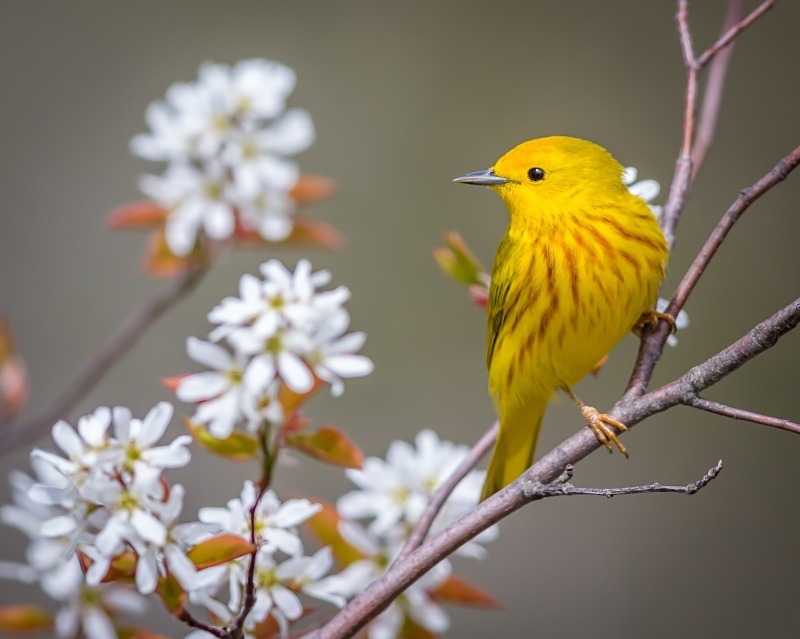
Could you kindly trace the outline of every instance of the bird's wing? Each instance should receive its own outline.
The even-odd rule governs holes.
[[[519,296],[519,291],[513,292],[516,281],[516,267],[511,257],[513,253],[511,240],[506,236],[498,248],[494,264],[487,308],[487,345],[486,358],[487,368],[490,366],[500,331],[505,321]]]

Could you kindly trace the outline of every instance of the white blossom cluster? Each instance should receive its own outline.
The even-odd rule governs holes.
[[[346,494],[338,500],[337,509],[342,518],[340,532],[344,539],[361,552],[363,559],[353,563],[335,577],[339,590],[347,597],[357,594],[384,572],[399,552],[432,496],[468,455],[470,448],[444,441],[432,430],[423,430],[415,437],[415,446],[398,440],[391,444],[385,459],[367,458],[361,470],[346,470],[347,477],[360,489]],[[413,584],[374,621],[368,627],[369,639],[393,639],[399,635],[406,617],[430,632],[441,633],[449,627],[449,617],[432,595],[452,573],[449,560],[444,560]],[[477,504],[486,471],[471,471],[458,485],[434,521],[431,532],[435,534],[465,514]],[[459,549],[456,554],[481,559],[487,552],[482,545],[495,539],[498,533],[497,527],[493,526]],[[366,525],[356,523],[357,519],[369,521]]]
[[[102,407],[78,421],[77,430],[61,420],[52,428],[52,436],[62,455],[36,449],[30,454],[36,480],[16,471],[11,476],[15,504],[0,508],[0,520],[21,529],[30,539],[25,564],[0,563],[0,575],[39,585],[48,595],[64,604],[55,617],[55,632],[58,637],[74,637],[80,631],[90,639],[106,639],[117,636],[109,615],[121,612],[141,614],[145,602],[136,591],[115,584],[101,584],[113,558],[130,549],[138,555],[134,585],[142,595],[153,592],[159,575],[168,568],[182,583],[195,583],[198,573],[184,552],[195,526],[174,524],[182,508],[183,487],[177,484],[168,489],[162,479],[162,470],[186,465],[190,458],[188,436],[179,437],[167,446],[157,446],[171,418],[172,406],[161,402],[142,419],[134,419],[128,409]],[[77,550],[92,562],[84,577]]]
[[[181,401],[199,404],[193,419],[197,423],[204,424],[215,438],[227,438],[238,423],[254,433],[263,423],[280,424],[285,415],[278,394],[283,384],[295,393],[302,394],[312,390],[317,379],[330,385],[333,395],[343,392],[343,379],[368,375],[374,367],[370,359],[357,353],[367,339],[362,331],[345,334],[351,318],[343,306],[350,296],[349,290],[343,286],[328,290],[319,290],[330,283],[331,275],[327,270],[313,272],[310,262],[300,259],[293,273],[275,259],[261,265],[262,278],[247,274],[240,279],[238,297],[227,297],[209,313],[208,318],[215,326],[208,342],[189,337],[187,348],[190,357],[213,370],[184,377],[177,387],[177,396]]]
[[[296,83],[295,73],[285,65],[262,59],[241,60],[232,66],[209,63],[201,65],[197,82],[175,84],[168,89],[164,98],[150,105],[145,115],[151,132],[138,135],[131,141],[132,152],[145,159],[168,163],[165,172],[160,176],[149,175],[142,178],[140,186],[144,193],[168,211],[166,238],[171,250],[180,257],[191,252],[201,232],[215,240],[229,239],[238,224],[255,231],[267,240],[281,241],[292,232],[294,205],[289,193],[299,178],[298,166],[288,158],[310,146],[315,136],[311,117],[302,109],[286,109],[286,101]]]
[[[284,635],[290,623],[302,617],[304,608],[299,595],[303,594],[341,607],[345,604],[344,588],[339,576],[326,576],[333,564],[330,548],[326,547],[307,557],[296,527],[318,512],[320,506],[305,499],[290,499],[281,503],[272,491],[268,490],[260,497],[254,515],[255,537],[258,548],[255,567],[256,601],[245,622],[246,636],[251,637],[258,624],[272,615]],[[241,559],[206,569],[207,577],[203,586],[192,590],[189,594],[190,601],[206,608],[222,623],[228,624],[239,611],[244,597],[250,559],[249,555]],[[210,526],[214,532],[234,534],[251,541],[251,526],[250,511],[258,496],[258,491],[251,481],[246,481],[239,498],[230,500],[225,508],[203,507],[199,513],[200,520]],[[187,636],[193,639],[213,636],[202,631],[194,631]],[[224,590],[227,585],[228,602],[223,604],[217,597],[219,592]]]

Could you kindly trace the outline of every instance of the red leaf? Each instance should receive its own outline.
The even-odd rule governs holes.
[[[16,634],[33,634],[43,632],[49,630],[52,626],[52,619],[48,612],[42,608],[38,606],[23,604],[19,604],[0,607],[0,631]]]
[[[255,546],[239,536],[232,534],[219,534],[195,545],[186,554],[199,570],[231,561],[251,553],[255,550]]]
[[[189,418],[185,418],[185,425],[188,431],[201,446],[214,453],[233,461],[246,461],[255,457],[258,451],[258,442],[256,438],[244,433],[234,431],[227,438],[219,439],[210,434],[204,426],[194,423]]]
[[[278,394],[278,400],[283,408],[284,412],[291,417],[291,413],[304,404],[324,386],[324,382],[315,376],[315,382],[313,387],[307,393],[301,394],[296,393],[289,388],[284,383],[281,387]]]
[[[322,505],[322,509],[304,523],[304,527],[324,546],[330,546],[334,557],[339,564],[344,567],[364,558],[363,554],[343,538],[339,530],[339,525],[341,518],[333,505],[322,500],[312,499],[314,503]]]
[[[178,617],[182,612],[187,599],[187,595],[175,577],[170,574],[165,577],[159,577],[156,588],[156,593],[161,597],[162,601],[169,612]]]
[[[489,293],[489,289],[483,285],[471,285],[469,288],[469,293],[473,303],[480,307],[485,309],[488,305]]]
[[[309,434],[301,433],[290,433],[284,438],[287,446],[320,460],[335,465],[350,468],[361,468],[363,463],[363,455],[360,450],[340,429],[330,426],[322,426],[314,433]]]
[[[27,403],[29,395],[29,381],[24,363],[17,353],[8,323],[4,318],[0,318],[0,413],[9,416],[15,415],[23,409]]]
[[[307,174],[302,174],[299,178],[297,183],[290,193],[291,198],[301,205],[310,204],[329,197],[335,193],[338,187],[337,183],[334,179],[326,177]]]
[[[159,229],[150,234],[147,241],[147,245],[143,267],[146,274],[152,277],[165,278],[175,276],[187,270],[201,266],[205,261],[202,249],[196,248],[186,256],[177,256],[170,249],[167,243],[164,229]]]
[[[168,214],[166,210],[155,202],[145,200],[131,203],[123,206],[112,211],[107,218],[107,224],[110,229],[115,230],[136,229],[147,228],[163,224]]]
[[[398,639],[436,639],[440,635],[435,634],[413,621],[410,617],[406,616],[402,627],[398,635]]]
[[[134,580],[137,561],[137,555],[132,551],[126,551],[112,559],[108,571],[100,582],[105,583],[121,580]],[[89,557],[79,550],[77,553],[84,574],[91,565],[92,561]]]
[[[161,378],[160,382],[163,386],[172,391],[176,392],[179,385],[181,381],[185,378],[189,376],[189,374],[185,374],[169,377]]]
[[[246,248],[257,248],[268,247],[272,249],[283,248],[310,247],[333,251],[341,250],[345,244],[345,237],[338,229],[322,221],[297,217],[294,221],[294,227],[289,237],[278,242],[271,242],[260,236],[256,230],[238,225],[235,233],[235,237],[240,245]]]
[[[272,615],[268,615],[263,621],[256,625],[253,631],[253,636],[257,639],[276,639],[281,636],[280,631],[280,626]],[[309,607],[305,606],[299,619],[293,621],[298,621],[313,613],[317,609],[314,607]]]
[[[470,607],[476,607],[492,609],[497,609],[502,607],[501,603],[483,590],[456,576],[451,576],[434,591],[431,594],[434,599],[449,604]]]

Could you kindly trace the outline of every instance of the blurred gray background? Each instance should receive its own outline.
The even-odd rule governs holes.
[[[340,194],[308,211],[344,230],[350,242],[345,252],[310,256],[352,289],[353,326],[369,333],[366,351],[377,364],[372,377],[350,382],[342,399],[320,396],[308,409],[313,419],[346,428],[368,454],[383,455],[388,443],[428,427],[457,442],[473,443],[494,419],[485,388],[483,314],[468,302],[464,290],[441,275],[430,254],[446,229],[458,229],[487,265],[507,221],[503,205],[492,192],[451,184],[451,177],[486,166],[523,139],[551,134],[571,134],[592,139],[667,188],[679,142],[684,79],[671,2],[206,2],[11,2],[0,7],[0,140],[0,313],[8,316],[32,376],[34,408],[47,402],[129,314],[165,284],[147,280],[139,271],[144,235],[108,233],[102,221],[110,209],[138,198],[136,176],[157,167],[131,157],[126,143],[144,128],[143,109],[173,82],[193,80],[199,63],[264,56],[294,67],[300,80],[291,104],[309,109],[318,129],[317,143],[299,159],[304,170],[337,178]],[[453,610],[451,637],[749,637],[796,637],[800,628],[798,608],[800,437],[679,407],[646,422],[625,438],[632,459],[597,453],[576,468],[576,484],[594,486],[695,481],[721,457],[727,465],[720,479],[696,497],[657,495],[614,499],[547,500],[506,520],[486,562],[456,560],[457,571],[502,599],[504,611]],[[783,2],[737,43],[715,145],[685,211],[664,291],[669,294],[728,203],[800,141],[799,3]],[[666,382],[721,348],[798,295],[799,174],[754,205],[732,234],[688,304],[692,323],[658,368],[655,383]],[[208,332],[205,314],[221,297],[234,291],[240,274],[254,271],[267,254],[240,253],[219,264],[196,292],[162,319],[86,399],[72,418],[101,404],[127,404],[140,413],[171,394],[157,383],[161,376],[196,370],[185,354],[185,338]],[[800,335],[792,335],[708,393],[709,398],[800,420],[797,380]],[[256,469],[219,461],[199,451],[190,469],[172,476],[188,485],[187,518],[201,505],[222,505]],[[333,498],[349,488],[341,471],[308,461],[279,475],[278,490]],[[580,395],[600,408],[608,407],[624,387],[637,343],[630,337],[619,346],[598,379],[584,380]],[[726,3],[706,0],[692,5],[692,23],[698,51],[716,37]],[[562,403],[549,410],[539,448],[544,451],[581,426],[574,407]],[[17,559],[25,542],[15,530],[1,529],[2,558]],[[27,450],[4,451],[2,469],[27,468]],[[29,592],[16,584],[1,583],[0,602],[22,601]],[[157,611],[156,622],[169,636],[183,636],[183,629]]]

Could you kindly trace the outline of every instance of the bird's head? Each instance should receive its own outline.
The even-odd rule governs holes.
[[[466,174],[455,179],[454,182],[488,186],[497,192],[506,202],[513,215],[519,210],[524,214],[533,214],[537,211],[563,208],[572,209],[599,202],[611,200],[628,192],[621,179],[623,167],[603,148],[589,141],[565,136],[554,136],[527,141],[506,152],[490,169]]]

